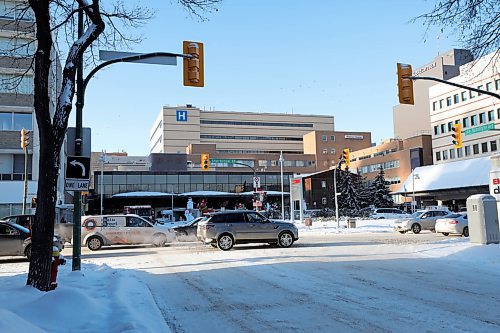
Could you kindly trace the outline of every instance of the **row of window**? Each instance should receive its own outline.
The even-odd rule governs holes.
[[[0,180],[6,181],[23,180],[24,178],[25,158],[25,154],[0,154]],[[32,155],[28,155],[28,179],[31,180],[32,166]]]
[[[34,55],[35,49],[35,40],[24,39],[18,38],[10,38],[0,37],[0,56],[21,57],[30,57]]]
[[[300,141],[304,140],[302,138],[288,137],[282,137],[260,136],[245,136],[223,135],[200,135],[201,140],[202,139],[208,139],[229,140],[249,140],[282,141]]]
[[[468,89],[467,91],[463,91],[459,94],[454,94],[453,96],[449,96],[445,99],[441,99],[432,103],[432,110],[435,111],[439,109],[443,109],[443,108],[452,106],[453,104],[457,104],[465,101],[468,99],[472,99],[477,96],[481,96],[483,93],[477,93]],[[477,89],[489,91],[500,90],[500,79],[497,79],[493,82],[488,82],[484,85],[478,85]]]
[[[268,122],[258,122],[236,121],[229,121],[207,120],[200,120],[200,124],[217,124],[222,125],[245,126],[261,126],[284,127],[294,127],[313,128],[313,124],[290,123]]]
[[[397,148],[393,148],[393,149],[382,151],[367,155],[361,156],[358,158],[354,158],[350,160],[353,161],[354,161],[367,159],[379,156],[384,156],[394,152],[397,152],[398,150]]]
[[[315,164],[315,161],[294,160],[284,160],[283,165],[285,167],[300,167],[311,166]],[[267,167],[272,166],[270,167],[280,166],[280,164],[278,160],[259,160],[258,163],[259,167]]]
[[[399,168],[400,164],[399,160],[395,160],[391,161],[387,161],[387,162],[368,165],[357,168],[357,173],[359,174],[363,174],[373,172],[378,172],[381,168],[384,170],[396,168]]]
[[[3,112],[2,112],[0,112],[0,130],[20,130],[24,128],[30,131],[33,129],[33,115],[30,113]]]
[[[336,154],[336,150],[335,148],[331,148],[330,152],[332,152],[330,153],[334,155]],[[324,148],[323,150],[323,154],[328,154],[328,150],[329,152],[328,148]]]
[[[322,135],[322,140],[323,142],[327,142],[328,140],[328,135]],[[334,135],[330,135],[330,141],[335,141],[335,137]]]
[[[274,151],[254,150],[225,150],[221,149],[220,151],[219,149],[215,151],[220,154],[280,154],[280,151]],[[286,154],[303,154],[303,152],[301,151],[286,151]]]
[[[33,76],[24,74],[25,75],[8,74],[0,73],[0,93],[6,93],[29,94],[33,94],[34,89],[34,85]]]
[[[463,129],[470,127],[476,126],[482,124],[495,121],[495,114],[494,110],[488,110],[490,111],[484,112],[460,119],[457,119],[453,122],[451,122],[440,124],[434,126],[434,135],[444,134],[448,132],[452,132],[453,124],[461,124]],[[500,107],[497,112],[497,119],[500,119]]]
[[[34,21],[34,14],[32,10],[31,10],[26,2],[4,1],[0,1],[0,18],[3,19],[19,20],[26,21]]]
[[[496,140],[493,141],[478,143],[471,145],[464,146],[460,148],[455,149],[453,148],[435,152],[435,157],[437,161],[460,158],[469,156],[482,154],[490,152],[496,152],[498,149],[498,145]]]

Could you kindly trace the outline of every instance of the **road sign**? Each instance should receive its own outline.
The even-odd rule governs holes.
[[[213,163],[227,163],[229,164],[234,163],[238,160],[234,159],[210,159],[210,162]]]
[[[66,167],[65,190],[74,191],[88,191],[89,187],[90,171],[90,158],[82,156],[67,156]]]
[[[463,132],[464,135],[470,135],[482,132],[484,131],[493,130],[495,129],[495,124],[493,123],[489,123],[491,124],[488,124],[480,126],[465,130]]]
[[[260,179],[260,177],[256,176],[257,177],[253,177],[253,187],[256,188],[260,188],[261,184]]]

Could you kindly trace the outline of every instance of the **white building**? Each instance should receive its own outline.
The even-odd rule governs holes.
[[[432,140],[434,163],[437,164],[466,159],[488,156],[499,151],[500,140],[500,99],[485,94],[481,94],[468,90],[440,83],[429,88],[429,100],[432,131]],[[448,81],[500,94],[500,73],[498,68],[493,65],[492,58],[496,55],[493,53],[475,61],[460,67],[460,75]],[[453,148],[452,137],[452,126],[457,123],[462,125],[463,148]]]

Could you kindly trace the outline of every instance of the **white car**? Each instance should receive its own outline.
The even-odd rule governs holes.
[[[103,245],[126,244],[152,244],[156,246],[163,246],[167,242],[172,242],[175,238],[175,233],[172,228],[156,223],[134,214],[127,214],[125,215],[109,215],[87,216],[82,216],[82,244],[86,244],[89,249],[94,251],[99,250]]]
[[[439,219],[436,222],[435,228],[436,232],[442,233],[443,235],[447,236],[450,234],[457,234],[462,235],[465,237],[469,237],[469,232],[467,214],[457,214],[459,213],[450,215],[445,218]]]
[[[401,219],[395,221],[394,226],[394,230],[401,233],[405,233],[411,230],[413,233],[417,234],[424,230],[428,230],[435,231],[435,226],[436,220],[440,218],[446,217],[452,213],[446,210],[419,210],[412,214],[410,217]]]
[[[397,219],[405,217],[409,217],[410,215],[399,209],[393,208],[378,208],[374,210],[374,211],[370,216],[370,218],[375,219]]]

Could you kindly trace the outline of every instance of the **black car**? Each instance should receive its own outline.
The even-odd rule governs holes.
[[[30,233],[28,229],[24,227],[17,224],[3,221],[0,221],[0,256],[26,256],[29,260],[31,253],[31,242]]]
[[[30,230],[31,230],[31,226],[34,221],[34,219],[35,215],[32,215],[26,214],[24,215],[13,215],[1,218],[0,220],[2,220],[10,223],[14,223],[24,227]]]
[[[197,228],[198,223],[206,219],[206,217],[202,216],[184,224],[173,227],[175,233],[178,240],[196,240]]]

